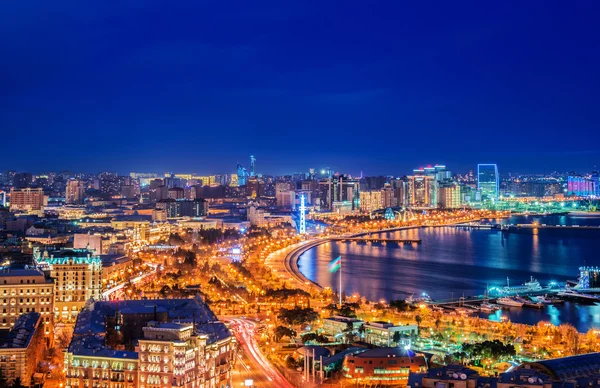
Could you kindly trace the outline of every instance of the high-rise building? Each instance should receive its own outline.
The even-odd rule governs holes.
[[[179,187],[174,187],[169,189],[168,190],[168,198],[171,199],[177,200],[179,199],[183,199],[185,196],[185,191],[183,188]]]
[[[331,178],[329,178],[319,181],[319,188],[321,209],[331,211],[333,210],[333,204],[336,202],[349,202],[352,210],[358,210],[360,205],[359,194],[360,181],[349,176],[337,173]]]
[[[382,201],[382,207],[385,208],[394,207],[398,206],[397,203],[393,188],[390,184],[386,183],[381,191]]]
[[[478,164],[478,171],[477,176],[478,180],[477,187],[478,191],[480,192],[482,201],[497,201],[499,194],[499,178],[498,169],[496,164]]]
[[[34,249],[34,257],[39,267],[50,275],[55,280],[54,307],[55,318],[66,321],[73,320],[89,299],[100,300],[102,295],[102,265],[99,255],[86,249],[67,249],[41,253],[38,249]]]
[[[248,175],[246,170],[242,165],[238,164],[237,164],[237,180],[238,186],[245,186],[247,182],[247,175]]]
[[[438,188],[438,205],[442,208],[450,209],[457,208],[461,207],[461,187],[456,183],[449,183],[443,184]]]
[[[252,156],[251,154],[250,159],[250,176],[252,177],[256,176],[255,166],[256,160],[256,159],[253,154]]]
[[[572,173],[568,175],[567,184],[567,194],[572,195],[584,197],[595,196],[599,195],[598,192],[599,191],[598,184],[598,177],[597,173],[590,178],[578,174]]]
[[[26,188],[18,190],[16,189],[11,189],[10,198],[10,210],[31,211],[42,211],[46,203],[47,199],[44,195],[43,188]]]
[[[84,203],[84,196],[85,198],[84,190],[85,190],[83,181],[77,180],[72,179],[67,182],[66,187],[65,201],[67,205],[68,204],[80,205]]]
[[[373,190],[369,191],[361,191],[359,195],[360,201],[360,211],[369,213],[373,211],[381,209],[383,207],[382,192],[381,190]]]
[[[406,195],[408,205],[420,207],[437,207],[437,183],[435,179],[435,174],[426,174],[425,169],[413,170],[413,175],[407,176]]]

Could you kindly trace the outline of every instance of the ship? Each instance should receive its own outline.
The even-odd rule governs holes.
[[[509,297],[502,297],[497,299],[497,303],[502,306],[517,307],[521,307],[523,306],[523,302],[518,301],[513,298]]]
[[[531,276],[529,281],[525,282],[523,285],[517,286],[510,286],[509,279],[507,276],[507,286],[502,287],[501,292],[505,294],[528,293],[542,291],[543,289],[539,282]]]

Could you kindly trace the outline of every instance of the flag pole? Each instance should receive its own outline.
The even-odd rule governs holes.
[[[339,294],[340,310],[342,307],[342,260],[340,255],[340,260],[339,279]]]

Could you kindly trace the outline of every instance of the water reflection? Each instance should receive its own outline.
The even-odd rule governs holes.
[[[600,235],[598,231],[567,230],[561,229],[540,229],[534,234],[531,230],[517,233],[505,233],[499,230],[476,230],[449,227],[445,228],[418,228],[388,233],[382,236],[388,238],[422,239],[422,245],[370,244],[341,242],[323,244],[304,253],[299,259],[299,268],[309,278],[322,285],[337,289],[339,278],[327,270],[328,263],[340,254],[343,259],[343,290],[348,294],[357,292],[371,300],[404,298],[413,293],[427,292],[435,299],[447,299],[453,295],[482,295],[486,286],[504,286],[508,276],[513,284],[520,284],[534,276],[544,285],[553,280],[563,282],[576,279],[579,265],[600,265],[600,260],[594,243]],[[504,310],[494,314],[493,319],[502,319],[503,315],[516,322],[535,322],[545,320],[553,323],[572,322],[582,331],[593,325],[600,326],[600,306],[577,306],[566,303],[564,306],[549,306],[541,310],[531,309]],[[564,224],[600,224],[600,218],[573,220],[570,216],[511,218],[508,223],[530,223],[535,221],[549,225]]]

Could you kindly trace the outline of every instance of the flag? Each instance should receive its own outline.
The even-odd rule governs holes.
[[[329,269],[330,273],[334,273],[338,271],[341,267],[341,256],[340,256],[329,263]]]

